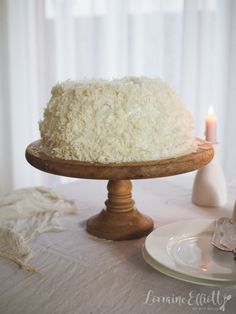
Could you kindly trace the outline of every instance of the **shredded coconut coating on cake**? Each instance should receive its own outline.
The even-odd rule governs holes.
[[[43,120],[39,122],[42,141],[42,150],[46,155],[65,159],[105,163],[113,163],[158,160],[166,158],[177,157],[192,152],[196,150],[196,142],[192,135],[193,125],[193,119],[191,115],[185,108],[182,101],[168,84],[158,78],[154,79],[143,77],[126,77],[121,79],[115,79],[110,81],[102,80],[66,81],[53,87],[51,92],[52,96],[45,111]]]

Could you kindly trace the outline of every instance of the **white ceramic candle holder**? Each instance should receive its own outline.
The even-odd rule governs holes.
[[[193,186],[192,195],[192,202],[197,205],[207,207],[217,207],[225,205],[227,201],[227,189],[225,177],[221,166],[218,160],[218,155],[219,145],[218,143],[212,144],[214,149],[214,156],[210,163],[203,167],[199,169],[196,175]]]
[[[232,219],[236,221],[236,200],[235,202],[232,216]]]

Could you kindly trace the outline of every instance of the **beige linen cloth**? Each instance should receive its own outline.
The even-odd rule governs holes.
[[[23,269],[27,271],[36,271],[36,269],[29,264],[29,260],[32,256],[32,251],[30,245],[31,240],[41,233],[51,231],[61,231],[65,229],[57,220],[57,216],[64,214],[75,214],[75,204],[70,200],[48,188],[42,187],[37,187],[35,188],[30,188],[20,189],[0,199],[0,256],[4,257],[13,261],[19,265]]]

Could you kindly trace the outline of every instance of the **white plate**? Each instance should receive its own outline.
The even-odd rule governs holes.
[[[236,285],[236,265],[231,252],[223,252],[215,248],[211,243],[212,236],[214,232],[215,224],[215,220],[203,219],[190,220],[182,221],[162,226],[154,230],[146,239],[143,251],[143,255],[145,259],[151,266],[165,274],[181,280],[207,285]]]

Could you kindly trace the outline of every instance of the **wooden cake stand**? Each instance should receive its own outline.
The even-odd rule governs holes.
[[[33,166],[43,171],[57,175],[80,178],[109,180],[107,185],[108,193],[108,198],[105,203],[106,207],[98,214],[88,219],[87,224],[87,232],[100,238],[115,240],[128,240],[142,237],[149,234],[153,229],[153,223],[152,219],[142,214],[135,208],[131,193],[132,185],[130,179],[142,179],[169,176],[189,172],[197,169],[205,165],[212,159],[214,154],[212,146],[207,142],[196,139],[198,148],[196,152],[180,157],[156,161],[140,162],[116,163],[104,164],[98,163],[82,162],[74,160],[65,160],[56,158],[52,158],[40,152],[40,141],[34,142],[27,147],[26,152],[26,160]]]

